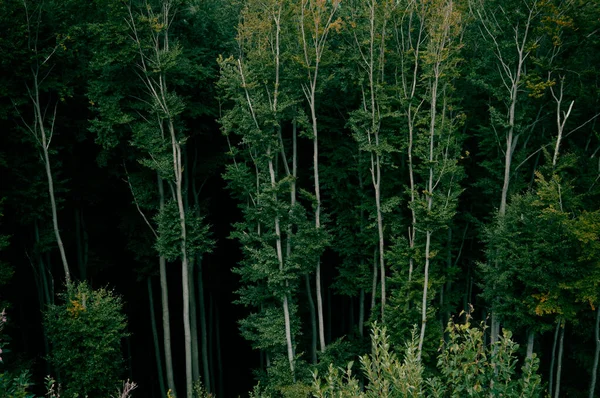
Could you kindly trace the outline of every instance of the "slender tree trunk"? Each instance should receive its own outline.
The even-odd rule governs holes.
[[[38,74],[34,72],[34,93],[35,97],[34,102],[35,115],[37,120],[36,124],[39,131],[48,186],[48,191],[50,199],[54,233],[59,250],[65,274],[65,279],[68,286],[71,282],[71,278],[67,259],[59,228],[56,202],[55,198],[54,187],[49,154],[49,142],[46,131],[44,118],[42,114],[39,96]],[[54,125],[54,121],[53,119],[50,133],[52,136]],[[54,119],[56,119],[56,108],[55,106]]]
[[[326,336],[327,342],[331,342],[332,340],[332,297],[331,290],[327,290],[327,321]]]
[[[160,256],[159,258],[162,312],[163,336],[163,342],[164,348],[167,379],[167,387],[172,391],[173,395],[177,396],[174,379],[171,344],[170,323],[170,318],[168,292],[168,287],[166,265],[166,260],[164,256]],[[163,181],[157,173],[158,188],[159,192],[159,211],[163,211],[165,203],[165,199]]]
[[[316,314],[311,288],[309,274],[305,274],[305,280],[306,290],[308,298],[309,304],[309,308],[311,320],[311,355],[312,363],[315,364],[317,363],[317,327]]]
[[[215,336],[215,318],[216,306],[214,303],[213,295],[211,293],[209,296],[208,311],[208,347],[210,347],[208,351],[208,366],[210,370],[215,369],[215,352],[214,354],[215,339],[219,336]],[[214,385],[215,378],[214,377],[214,372],[210,371],[210,375],[211,385],[215,386]]]
[[[559,398],[560,396],[561,379],[562,367],[563,350],[564,344],[564,337],[566,326],[566,320],[561,327],[560,334],[559,346],[558,359],[556,377],[556,384],[554,394],[554,398]]]
[[[316,111],[314,108],[314,90],[311,105],[311,110],[313,122],[313,160],[314,178],[316,203],[315,214],[315,227],[318,231],[321,227],[320,221],[321,205],[320,189],[319,176],[319,163],[318,158],[319,154],[318,145],[318,133],[316,117]],[[325,340],[322,293],[321,272],[321,260],[319,256],[317,260],[316,271],[316,277],[315,281],[316,285],[317,313],[318,319],[320,350],[324,352],[326,347]]]
[[[288,297],[288,293],[286,291],[283,298],[283,307],[286,339],[288,359],[292,376],[295,382],[295,369],[294,362],[295,358],[293,344],[292,345],[291,326]],[[276,251],[280,272],[282,272],[284,264],[282,244],[280,223],[278,215],[275,215],[274,222],[276,241]],[[268,164],[271,183],[273,190],[276,186],[275,172],[271,155],[270,147],[267,151],[267,155],[269,158]],[[278,201],[276,196],[274,193],[274,202]]]
[[[517,63],[514,68],[509,67],[499,68],[502,78],[511,82],[509,89],[509,99],[508,118],[506,121],[508,125],[508,131],[506,135],[506,140],[503,183],[499,211],[499,216],[503,218],[506,213],[507,200],[510,183],[510,177],[512,170],[512,162],[514,153],[519,137],[519,133],[515,132],[516,122],[516,107],[518,102],[521,83],[521,77],[525,66],[525,62],[531,50],[526,48],[528,41],[528,35],[534,13],[535,5],[529,8],[528,18],[524,26],[524,31],[520,33],[518,24],[514,29],[515,35],[514,40],[516,45],[517,57]],[[500,324],[497,314],[492,305],[491,326],[491,343],[493,344],[497,342],[499,336]],[[496,56],[500,65],[506,66],[503,51],[498,45],[496,40],[484,21],[485,30],[491,36],[495,46]]]
[[[215,310],[215,316],[216,338],[216,342],[217,364],[218,375],[219,395],[225,397],[226,395],[224,387],[223,369],[223,365],[221,351],[220,328],[220,321],[218,305],[214,304]],[[214,372],[210,373],[214,375]]]
[[[426,231],[425,263],[422,302],[421,327],[418,348],[418,359],[421,359],[423,345],[425,336],[425,332],[427,321],[427,303],[428,295],[429,273],[429,267],[431,240],[432,231]]]
[[[177,205],[179,214],[180,234],[181,241],[180,245],[182,261],[182,282],[183,314],[184,336],[185,365],[186,383],[186,397],[192,398],[193,390],[192,356],[191,337],[190,310],[189,271],[187,248],[186,218],[183,200],[182,178],[183,174],[182,153],[181,145],[177,139],[173,120],[169,119],[168,125],[171,141],[173,166],[173,170],[175,179],[175,192]],[[167,93],[165,80],[163,77],[163,93]]]
[[[533,353],[535,336],[535,333],[531,328],[528,333],[527,347],[526,356],[527,359],[531,359],[533,357]]]
[[[600,307],[598,307],[596,311],[596,319],[594,332],[595,344],[595,352],[593,364],[591,374],[591,378],[589,394],[588,398],[593,398],[595,393],[595,388],[597,376],[599,359],[600,357]]]
[[[364,325],[365,297],[365,293],[364,288],[360,288],[359,307],[359,318],[358,323],[359,335],[361,338],[364,337]]]
[[[321,58],[325,45],[329,29],[336,11],[339,4],[335,2],[332,3],[332,8],[327,19],[321,17],[321,11],[325,11],[325,5],[321,2],[303,1],[301,5],[300,26],[304,57],[308,72],[308,85],[303,85],[304,93],[308,102],[310,110],[313,138],[313,161],[315,202],[315,227],[317,230],[321,228],[321,197],[319,177],[319,163],[318,128],[316,108],[316,95],[319,70]],[[321,353],[326,349],[325,339],[321,274],[321,261],[318,257],[316,267],[316,275],[315,282],[316,286],[317,312]],[[306,7],[323,7],[323,10],[313,10],[314,31],[309,32],[310,39],[308,39],[305,29],[305,11]],[[309,42],[315,47],[309,50]],[[314,51],[314,61],[312,56],[311,51]]]
[[[409,105],[408,112],[409,125],[408,127],[409,135],[408,150],[407,148],[408,156],[409,174],[411,198],[410,200],[411,218],[412,216],[411,224],[408,229],[408,238],[410,251],[409,262],[409,272],[408,279],[409,285],[412,280],[412,275],[414,267],[414,263],[413,254],[415,245],[416,225],[417,222],[416,217],[416,213],[414,208],[415,198],[415,183],[413,161],[413,144],[414,136],[413,125],[411,121],[411,113],[412,109]]]
[[[211,387],[215,387],[210,382],[211,380],[208,356],[207,330],[206,319],[206,311],[204,295],[203,276],[203,268],[200,256],[198,259],[198,273],[197,277],[199,302],[200,309],[201,337],[203,374],[204,382],[207,391],[212,392]]]
[[[184,339],[186,374],[186,397],[193,398],[192,350],[191,349],[190,303],[189,280],[189,267],[187,254],[186,241],[185,211],[183,206],[181,177],[182,173],[181,156],[181,149],[178,143],[176,144],[174,131],[172,130],[172,138],[174,158],[174,164],[176,172],[176,194],[179,213],[180,225],[181,230],[180,235],[181,239],[182,271],[182,286],[183,308]]]
[[[161,353],[157,328],[156,320],[154,312],[153,292],[151,279],[149,276],[147,279],[147,286],[148,290],[150,311],[151,323],[155,353],[156,360],[159,385],[161,393],[161,397],[167,397],[167,392],[165,388],[164,376],[164,372],[162,362]]]
[[[213,367],[209,365],[209,351],[207,339],[206,309],[205,300],[205,296],[203,280],[203,271],[202,254],[197,252],[196,257],[196,272],[198,292],[198,299],[200,318],[200,327],[201,349],[203,376],[203,383],[205,388],[208,392],[212,392],[215,388]],[[196,179],[192,177],[192,181],[191,185],[195,208],[198,216],[200,217],[199,191],[196,185]],[[196,166],[198,158],[196,150],[191,174],[196,175]],[[194,335],[197,342],[197,331]],[[198,354],[196,351],[196,357]]]
[[[376,296],[377,291],[378,269],[377,254],[378,252],[376,247],[374,251],[373,266],[373,274],[372,285],[371,306],[371,316],[373,316],[374,308],[375,310]]]
[[[427,206],[428,212],[432,212],[433,206],[434,182],[434,172],[433,168],[434,158],[435,136],[437,109],[437,94],[440,74],[439,70],[440,66],[439,63],[434,66],[434,79],[432,83],[429,137],[429,162],[432,166],[429,167],[429,176],[427,186]],[[425,334],[427,319],[427,304],[428,296],[429,274],[431,251],[431,241],[432,231],[427,229],[426,234],[425,259],[422,304],[421,328],[418,349],[418,358],[421,359],[422,350]]]
[[[192,375],[194,382],[200,380],[200,361],[199,363],[200,355],[198,341],[198,335],[196,303],[195,281],[194,280],[195,270],[197,266],[195,263],[195,259],[192,257],[189,262],[189,281],[190,303],[190,319],[191,339],[192,361]],[[204,381],[204,386],[210,391],[206,385],[206,381]]]
[[[194,383],[200,380],[200,357],[198,337],[197,299],[196,297],[195,280],[196,269],[201,265],[196,263],[196,257],[193,253],[188,261],[188,271],[189,279],[188,278],[189,287],[190,329],[191,335],[192,369],[192,378]],[[186,173],[182,176],[183,180],[183,193],[184,191],[183,202],[184,208],[186,213],[190,211],[189,198],[191,192],[194,204],[198,205],[198,198],[194,181],[190,188],[190,173]],[[194,159],[194,165],[190,166],[189,157],[186,151],[182,151],[183,163],[183,169],[195,171],[195,163],[196,159]],[[204,384],[208,392],[210,390],[206,385],[206,380]]]
[[[561,322],[560,323],[560,319],[557,323],[555,330],[553,342],[551,361],[550,367],[549,378],[549,396],[553,398],[554,378],[554,371],[555,365],[556,351],[559,333],[560,326]]]

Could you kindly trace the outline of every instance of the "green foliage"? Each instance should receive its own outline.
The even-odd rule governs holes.
[[[28,388],[33,385],[30,370],[26,369],[21,370],[17,369],[12,371],[2,369],[0,373],[0,398],[32,398],[35,396],[28,392]],[[4,335],[3,331],[4,327],[7,322],[7,317],[4,308],[0,314],[0,366],[4,367],[5,363],[3,359],[4,354],[10,352],[7,348],[7,344],[4,340]]]
[[[24,370],[15,375],[9,372],[0,372],[0,398],[35,398],[34,394],[28,392],[29,387],[33,385],[31,375],[28,370]]]
[[[181,226],[177,204],[173,199],[164,205],[164,209],[156,215],[156,220],[158,227],[158,238],[155,245],[160,255],[164,256],[169,261],[173,261],[177,259],[181,256]],[[185,213],[186,230],[186,247],[187,253],[190,258],[198,254],[203,254],[211,252],[214,245],[214,240],[210,238],[210,225],[206,224],[203,217],[199,216],[197,209],[193,209]]]
[[[126,335],[126,319],[122,312],[122,300],[111,291],[104,289],[93,290],[84,282],[68,286],[67,292],[61,295],[63,303],[56,305],[50,305],[45,312],[44,322],[48,337],[52,345],[49,360],[60,375],[65,395],[70,396],[74,395],[104,398],[119,386],[119,380],[123,370],[123,359],[121,351],[121,341]]]
[[[400,360],[390,343],[386,328],[374,324],[372,332],[372,354],[360,357],[362,373],[365,378],[364,390],[359,381],[352,373],[352,363],[345,369],[331,365],[324,378],[314,374],[313,396],[321,398],[334,397],[362,397],[366,398],[385,397],[395,398],[422,397],[541,397],[541,378],[537,373],[539,361],[536,357],[526,361],[520,372],[516,370],[517,360],[516,353],[518,345],[511,340],[511,333],[507,331],[494,346],[485,345],[484,334],[485,326],[475,327],[471,325],[467,315],[467,322],[463,324],[448,323],[447,339],[441,347],[437,365],[438,375],[431,378],[424,378],[424,369],[417,356],[418,341],[415,330],[410,341],[405,345],[404,360]]]

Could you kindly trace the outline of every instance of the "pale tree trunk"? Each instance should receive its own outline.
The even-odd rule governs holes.
[[[418,348],[418,359],[421,359],[423,345],[427,321],[427,308],[429,277],[429,271],[431,252],[431,242],[432,230],[426,230],[425,256],[424,275],[421,315],[421,327]],[[439,62],[434,69],[434,80],[432,85],[431,100],[429,143],[429,161],[431,165],[434,160],[435,134],[437,110],[437,94],[439,78]],[[428,212],[432,212],[433,204],[434,182],[434,173],[433,166],[430,166],[427,187],[427,206]]]
[[[301,37],[304,51],[304,59],[308,73],[308,85],[302,85],[310,110],[313,138],[313,162],[315,197],[315,227],[318,231],[321,227],[320,219],[321,215],[321,198],[319,176],[319,165],[318,128],[316,108],[316,94],[320,62],[326,42],[331,22],[340,2],[333,2],[329,15],[320,15],[326,12],[326,3],[313,0],[302,0],[300,22]],[[316,267],[316,292],[320,347],[322,353],[326,347],[325,341],[321,273],[321,261],[318,257]],[[305,28],[305,15],[307,11],[312,14],[314,30],[310,31],[308,37]],[[308,49],[310,40],[312,48]]]
[[[203,281],[203,273],[202,254],[198,253],[196,256],[196,273],[197,280],[200,320],[200,328],[201,350],[204,385],[206,391],[211,392],[215,387],[214,382],[213,384],[214,377],[211,366],[209,366],[209,352],[207,334],[206,311],[204,286]],[[200,218],[200,205],[199,201],[200,193],[203,183],[198,190],[196,183],[196,179],[192,177],[192,190],[195,208]],[[193,164],[193,175],[196,175],[197,155],[197,151],[196,151]],[[194,335],[197,343],[197,330]],[[196,352],[195,356],[197,357],[198,353]]]
[[[554,335],[552,351],[550,368],[549,377],[549,396],[553,398],[554,380],[554,370],[555,366],[556,350],[557,346],[560,327],[561,322],[558,319]]]
[[[208,318],[207,340],[209,349],[207,357],[208,357],[208,362],[207,362],[209,370],[211,370],[215,368],[215,356],[213,348],[215,344],[215,335],[214,328],[215,330],[215,314],[216,310],[212,294],[209,296],[208,309]],[[214,371],[209,371],[210,380],[213,387],[215,384]]]
[[[418,85],[419,79],[421,45],[426,35],[424,21],[415,13],[417,5],[416,3],[409,3],[404,12],[408,17],[409,28],[394,32],[398,37],[397,41],[398,45],[397,52],[402,55],[401,65],[408,64],[403,58],[409,55],[413,57],[411,62],[412,66],[412,70],[409,69],[407,73],[402,72],[399,78],[401,83],[402,95],[402,100],[406,102],[407,125],[408,135],[408,144],[407,151],[409,175],[411,223],[408,229],[408,240],[411,253],[409,260],[409,265],[408,282],[412,282],[412,276],[414,269],[414,260],[413,255],[416,242],[416,230],[417,220],[414,205],[416,201],[416,190],[415,175],[413,157],[414,141],[417,119],[420,107],[423,102],[415,106],[413,103],[416,97],[416,90]]]
[[[201,266],[201,263],[196,264],[196,257],[193,253],[189,260],[189,266],[188,273],[189,277],[190,319],[191,340],[192,362],[192,377],[194,382],[200,381],[200,356],[198,342],[197,312],[195,284],[194,278],[197,268]],[[189,200],[190,190],[193,195],[194,204],[198,205],[198,199],[195,187],[195,178],[191,177],[194,181],[192,187],[190,187],[190,173],[186,173],[183,179],[183,191],[186,193],[183,198],[184,208],[186,213],[190,211]],[[190,170],[189,157],[184,150],[183,155],[184,169]],[[194,158],[194,163],[192,167],[192,174],[195,170],[196,158]],[[204,385],[206,388],[206,381]]]
[[[595,344],[595,352],[593,364],[591,374],[591,378],[589,394],[588,398],[593,398],[595,393],[595,388],[597,376],[599,359],[600,357],[600,307],[598,307],[596,311],[596,319],[594,332]]]
[[[367,75],[369,96],[368,101],[363,88],[363,101],[362,106],[365,113],[370,114],[370,125],[366,135],[369,145],[375,145],[376,151],[370,150],[370,168],[371,180],[374,192],[378,237],[380,285],[381,291],[381,321],[385,323],[386,287],[385,256],[385,248],[383,218],[381,202],[381,171],[380,136],[381,115],[379,109],[379,100],[376,93],[378,85],[382,83],[384,78],[384,62],[387,14],[385,9],[383,20],[378,22],[376,15],[379,7],[387,7],[378,3],[374,0],[370,0],[368,4],[368,16],[369,26],[368,49],[362,50],[362,39],[355,34],[355,43],[362,60],[363,67]],[[382,31],[378,32],[380,22]]]
[[[157,328],[156,319],[154,312],[153,292],[151,279],[149,276],[147,279],[147,286],[148,290],[150,311],[151,323],[156,362],[157,362],[157,369],[159,385],[161,393],[161,397],[167,397],[167,392],[165,388],[164,377],[164,372],[162,362],[161,353]]]
[[[173,156],[173,163],[176,186],[176,197],[179,214],[182,263],[182,276],[183,308],[184,340],[185,353],[186,375],[186,392],[188,398],[192,398],[193,392],[192,362],[191,339],[190,311],[189,270],[188,257],[187,259],[185,213],[183,204],[182,191],[182,176],[181,147],[176,138],[175,132],[172,120],[169,120],[169,130],[171,137]]]
[[[359,305],[359,316],[358,323],[359,331],[359,335],[361,338],[364,337],[364,325],[365,297],[365,293],[364,288],[360,288]]]
[[[37,34],[41,23],[42,11],[41,7],[36,8],[35,15],[31,15],[27,1],[23,0],[23,4],[26,16],[26,22],[29,40],[29,49],[36,59],[36,65],[31,68],[33,88],[27,85],[27,89],[33,112],[33,123],[27,123],[21,116],[21,119],[27,129],[32,135],[40,148],[43,160],[48,187],[48,192],[50,200],[54,234],[60,254],[67,286],[71,284],[71,277],[68,262],[60,232],[57,210],[49,149],[54,132],[58,104],[55,104],[50,125],[46,125],[47,121],[41,105],[40,96],[40,85],[45,78],[43,75],[40,82],[41,68],[47,65],[58,48],[58,45],[52,49],[49,55],[44,55],[44,61],[40,63],[39,60],[38,39]],[[32,23],[38,25],[32,27]]]
[[[439,127],[437,119],[440,79],[444,72],[445,63],[448,57],[447,52],[454,50],[448,47],[449,41],[453,39],[451,30],[457,21],[453,20],[454,9],[452,0],[440,4],[439,14],[432,15],[428,26],[431,43],[430,55],[434,58],[431,67],[432,77],[429,81],[429,85],[431,100],[429,114],[429,147],[428,160],[429,166],[425,197],[426,195],[427,210],[430,215],[433,209],[434,192],[444,174],[444,167],[436,173],[435,166],[442,161],[444,165],[448,160],[448,150],[444,151],[439,160],[435,153],[435,148],[440,145],[446,145],[438,142],[436,131]],[[418,348],[418,359],[421,359],[427,321],[428,296],[431,258],[432,258],[432,237],[433,231],[431,226],[427,225],[425,229],[426,233],[424,275],[421,315],[421,327]],[[440,123],[443,127],[446,111],[446,102],[444,99]],[[437,206],[447,206],[453,187],[449,186],[445,205],[441,203]],[[444,96],[446,91],[442,91]]]
[[[288,292],[284,294],[282,306],[283,307],[287,353],[291,373],[294,381],[295,379],[295,368],[294,364],[295,358],[293,343],[292,344],[290,313],[289,309]],[[272,110],[277,113],[277,105],[279,81],[279,42],[281,7],[273,16],[276,24],[275,65],[275,87],[273,95]],[[280,222],[279,215],[275,215],[273,222],[275,231],[276,241],[276,254],[280,272],[283,271],[284,262],[283,253]],[[238,59],[238,69],[244,90],[249,109],[255,125],[257,129],[261,129],[258,122],[246,83],[241,61]],[[271,149],[269,144],[266,154],[268,158],[268,165],[271,187],[275,188],[277,184]],[[274,192],[273,197],[274,202],[277,202],[277,196]]]
[[[48,192],[50,200],[54,234],[57,242],[64,271],[66,284],[70,286],[71,280],[70,272],[66,255],[60,232],[58,220],[57,207],[55,196],[49,149],[54,132],[54,126],[56,119],[56,113],[58,104],[55,105],[52,119],[48,131],[46,128],[46,121],[41,109],[39,79],[40,65],[37,65],[35,69],[32,69],[33,85],[33,89],[28,91],[33,108],[35,121],[32,126],[27,124],[26,126],[41,147],[48,186]],[[37,42],[32,50],[37,54]],[[49,57],[44,62],[49,61]],[[32,27],[28,26],[29,30]]]
[[[531,359],[533,357],[533,353],[535,336],[535,332],[531,328],[528,333],[526,356],[527,359]]]
[[[286,338],[288,359],[293,379],[295,382],[295,367],[294,365],[295,357],[291,334],[291,326],[288,297],[288,293],[286,292],[283,298],[283,305],[285,328],[285,334]],[[279,266],[279,270],[283,271],[284,262],[283,257],[279,216],[275,216],[274,223],[276,238],[276,250]],[[276,187],[275,173],[272,159],[269,157],[269,162],[268,162],[272,188]],[[270,149],[268,149],[266,156],[270,156]],[[276,203],[277,199],[275,196],[274,200]]]
[[[484,6],[475,12],[482,23],[482,35],[491,41],[498,64],[498,70],[504,82],[509,95],[508,102],[508,115],[506,121],[508,128],[505,139],[506,144],[504,150],[504,173],[500,204],[498,215],[503,218],[506,212],[507,200],[510,184],[510,176],[512,172],[512,162],[514,153],[520,134],[515,131],[516,123],[516,108],[519,98],[520,88],[522,84],[522,76],[525,66],[525,62],[534,46],[527,43],[533,19],[537,13],[537,0],[534,0],[531,5],[527,4],[528,12],[527,19],[521,28],[518,24],[512,28],[515,34],[513,39],[515,47],[508,50],[502,48],[498,42],[492,25],[497,24],[496,16],[488,16]],[[491,344],[497,343],[500,327],[500,322],[492,304],[491,327]],[[516,65],[509,65],[507,52],[515,50],[517,56]]]
[[[200,355],[198,343],[197,311],[196,310],[196,296],[194,276],[197,266],[195,263],[195,259],[192,257],[189,262],[189,283],[190,305],[190,322],[191,336],[192,364],[192,377],[195,382],[200,380],[200,362],[199,364]],[[208,389],[207,382],[204,380],[204,386]]]
[[[290,214],[296,206],[297,200],[297,189],[296,185],[297,177],[297,123],[295,117],[292,123],[292,167],[291,172],[289,167],[284,145],[281,128],[278,128],[278,137],[280,145],[280,151],[286,175],[291,178],[290,187]],[[313,363],[317,363],[316,344],[316,317],[313,298],[310,286],[309,276],[305,274],[307,296],[311,318],[311,326],[312,330],[311,343],[311,358]],[[287,228],[286,251],[286,258],[290,258],[292,254],[292,243],[293,227],[291,221]],[[275,112],[277,102],[274,101]],[[279,60],[279,55],[277,52],[277,60]],[[279,31],[279,23],[278,28]]]
[[[557,166],[556,165],[558,158],[560,147],[564,132],[564,128],[572,110],[575,101],[571,101],[571,102],[567,111],[562,111],[562,106],[564,89],[564,77],[561,77],[560,82],[560,89],[558,96],[555,92],[553,87],[550,87],[551,93],[556,103],[557,108],[556,111],[557,133],[558,133],[552,162],[553,168]]]
[[[172,360],[171,337],[170,328],[170,317],[168,291],[168,287],[166,265],[166,260],[164,256],[159,256],[159,265],[161,294],[162,314],[163,336],[163,341],[168,389],[172,391],[173,395],[177,396],[174,379],[174,376]],[[163,211],[165,204],[165,198],[163,181],[157,173],[157,181],[159,193],[159,211]]]
[[[377,285],[378,277],[378,268],[377,255],[378,251],[376,247],[374,251],[373,262],[373,270],[372,287],[371,304],[370,308],[371,312],[371,316],[373,316],[375,308],[376,302]]]
[[[131,36],[136,44],[140,56],[138,66],[141,72],[140,77],[145,85],[149,95],[156,104],[163,116],[158,121],[158,126],[164,138],[169,137],[172,155],[173,178],[175,183],[174,195],[176,200],[179,218],[181,259],[184,339],[185,365],[186,394],[187,398],[192,398],[193,392],[193,382],[190,313],[189,274],[189,267],[187,249],[186,217],[183,199],[183,180],[182,145],[175,130],[173,115],[167,98],[171,95],[167,86],[167,75],[163,72],[155,76],[148,65],[149,56],[144,53],[146,45],[142,43],[137,27],[137,19],[134,15],[130,4],[128,8],[129,16],[128,24],[132,32]],[[150,20],[155,19],[164,27],[160,31],[152,30],[151,34],[152,52],[150,57],[159,65],[161,64],[161,54],[170,52],[169,31],[170,25],[173,20],[172,9],[173,5],[170,0],[166,0],[161,4],[161,13],[155,15],[151,7],[146,7],[144,11]]]
[[[556,382],[554,394],[554,398],[559,398],[560,396],[561,379],[562,367],[563,350],[564,344],[564,337],[566,326],[566,321],[564,321],[560,331],[560,335],[559,346],[557,366],[556,378]]]

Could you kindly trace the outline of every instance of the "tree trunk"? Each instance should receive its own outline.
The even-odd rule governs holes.
[[[359,307],[359,318],[358,323],[359,335],[361,338],[364,337],[364,321],[365,293],[364,288],[360,288]]]
[[[378,254],[377,248],[374,250],[373,267],[372,291],[371,300],[371,316],[373,316],[376,301],[377,283],[378,277],[378,273],[377,252]]]
[[[566,320],[561,329],[560,334],[559,347],[558,358],[556,378],[556,385],[554,393],[554,398],[560,398],[560,390],[562,367],[563,350],[564,344],[564,337],[566,326]]]
[[[421,359],[423,343],[424,343],[426,325],[427,323],[427,307],[429,276],[429,270],[431,238],[431,231],[426,231],[426,238],[425,259],[424,276],[423,289],[422,302],[421,327],[418,348],[418,359]]]
[[[214,303],[215,309],[215,316],[216,338],[217,365],[218,374],[219,396],[226,396],[224,387],[223,368],[222,358],[221,351],[220,328],[220,322],[218,306]],[[214,375],[214,372],[210,373]]]
[[[198,258],[198,273],[197,277],[200,312],[201,333],[202,361],[204,384],[208,392],[212,392],[211,387],[212,387],[211,382],[210,370],[208,358],[207,328],[206,321],[206,311],[204,295],[203,276],[203,268],[201,258]]]
[[[321,20],[321,10],[315,10],[313,15],[315,30],[310,32],[311,39],[307,41],[307,35],[305,29],[305,8],[311,6],[311,2],[302,2],[300,20],[300,27],[304,54],[304,58],[308,73],[308,85],[303,85],[305,94],[310,110],[311,122],[313,137],[313,160],[315,203],[315,229],[319,230],[321,227],[321,197],[319,177],[319,158],[318,135],[318,127],[316,109],[316,94],[320,63],[328,32],[328,28],[331,24],[333,16],[338,6],[334,1],[332,4],[332,8],[328,19]],[[321,261],[318,257],[316,267],[316,275],[315,282],[316,286],[317,312],[320,345],[321,353],[326,349],[325,339],[321,274]],[[314,45],[314,62],[313,64],[312,55],[309,55],[309,42]]]
[[[163,336],[163,340],[168,389],[172,391],[173,395],[177,396],[174,379],[171,344],[170,325],[170,318],[168,292],[168,287],[166,265],[166,260],[164,256],[160,256],[159,258],[162,312]],[[158,187],[159,193],[159,211],[163,211],[165,202],[164,188],[162,178],[157,174]]]
[[[425,334],[427,319],[427,308],[429,276],[429,271],[431,252],[431,239],[432,231],[428,229],[426,233],[425,260],[422,305],[421,328],[418,349],[418,359],[421,359],[422,350]],[[439,59],[437,64],[433,67],[434,79],[431,85],[431,105],[430,116],[429,139],[429,163],[432,165],[434,161],[435,135],[436,128],[437,104],[437,96],[440,72],[439,71],[441,61]],[[427,209],[430,214],[433,207],[434,181],[434,173],[433,166],[430,165],[427,187]]]
[[[189,268],[187,249],[186,216],[183,201],[182,176],[183,171],[181,146],[176,136],[173,120],[169,119],[168,126],[171,138],[173,169],[176,187],[175,192],[179,215],[182,264],[182,285],[184,340],[185,362],[186,386],[186,394],[187,398],[193,398],[193,384],[192,361],[191,336],[190,313]],[[163,91],[167,93],[166,86]]]
[[[599,360],[600,356],[600,307],[598,307],[596,311],[596,319],[594,332],[595,344],[595,353],[594,358],[591,375],[590,389],[588,398],[593,398],[595,393],[595,389],[598,367]]]
[[[531,328],[528,333],[527,347],[526,356],[527,359],[531,359],[533,356],[535,333]]]
[[[559,333],[560,325],[561,323],[559,319],[556,326],[554,335],[552,351],[550,368],[549,377],[549,396],[553,398],[554,378],[554,371],[555,365],[556,351]]]
[[[198,343],[198,334],[197,303],[194,278],[196,269],[201,265],[196,263],[196,258],[193,254],[189,260],[188,273],[189,277],[190,319],[191,342],[192,360],[192,376],[194,384],[200,380],[200,355]],[[189,201],[190,191],[195,204],[198,205],[198,197],[195,184],[190,188],[190,173],[183,174],[183,192],[187,193],[183,197],[184,208],[186,212],[190,211]],[[196,158],[194,158],[194,165],[190,167],[189,157],[186,151],[183,151],[183,168],[189,170],[195,171]],[[205,381],[204,385],[209,392],[209,387],[206,387],[206,383],[211,384]]]
[[[65,275],[66,284],[70,286],[71,280],[70,272],[66,255],[59,228],[57,210],[49,151],[50,140],[52,138],[56,116],[57,105],[55,105],[53,119],[50,126],[49,137],[46,131],[45,120],[43,113],[41,110],[39,81],[38,80],[39,68],[33,72],[34,87],[30,97],[33,103],[35,119],[33,130],[31,130],[34,134],[36,139],[41,145],[48,186],[48,192],[51,204],[51,209],[54,233],[57,242]],[[37,47],[34,52],[37,54]]]
[[[212,371],[215,367],[215,352],[214,354],[215,339],[219,337],[215,335],[215,319],[216,305],[213,298],[212,294],[209,295],[208,312],[208,317],[207,340],[209,349],[208,352],[208,365],[210,378],[212,387],[215,383],[214,372]]]
[[[200,355],[198,343],[198,335],[196,303],[195,281],[194,280],[195,270],[197,266],[195,263],[195,259],[192,257],[189,262],[189,281],[190,303],[190,319],[191,339],[192,361],[192,375],[194,382],[200,380],[200,366],[199,359]],[[206,388],[206,381],[203,382]]]
[[[295,369],[294,362],[295,358],[293,344],[292,345],[291,326],[288,297],[287,291],[283,296],[283,303],[282,303],[284,315],[285,331],[287,350],[288,359],[293,380],[295,381]],[[284,264],[281,231],[279,216],[275,214],[274,221],[274,225],[276,241],[276,251],[279,267],[279,271],[282,272]],[[269,158],[268,164],[271,186],[274,190],[276,186],[275,172],[272,158],[270,157],[271,153],[270,147],[267,150],[267,155]],[[275,193],[273,200],[277,203],[277,197]]]
[[[147,279],[147,286],[148,290],[150,311],[151,323],[155,353],[156,360],[159,385],[161,393],[161,397],[167,397],[167,391],[165,390],[164,377],[164,372],[162,362],[161,353],[158,334],[154,309],[153,292],[151,279],[149,276]]]
[[[308,298],[310,315],[311,319],[311,355],[312,363],[315,364],[317,363],[317,328],[316,313],[313,299],[311,289],[309,274],[305,274],[305,280],[306,290]]]

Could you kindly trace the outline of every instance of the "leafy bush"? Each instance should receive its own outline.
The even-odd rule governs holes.
[[[396,398],[437,397],[500,397],[509,398],[513,397],[526,398],[541,397],[541,379],[537,372],[539,361],[536,357],[526,360],[519,375],[516,370],[518,345],[511,340],[511,333],[506,331],[495,345],[486,345],[484,341],[484,325],[475,328],[468,321],[464,324],[457,324],[450,322],[447,329],[448,341],[444,344],[438,357],[438,376],[425,379],[423,375],[423,366],[417,358],[417,349],[418,341],[414,331],[411,341],[406,344],[404,359],[400,360],[390,345],[386,328],[374,325],[372,331],[372,354],[360,357],[362,372],[365,377],[365,388],[361,388],[360,382],[351,372],[352,363],[345,369],[336,368],[331,364],[325,378],[320,378],[315,372],[313,384],[313,396],[320,398],[335,398],[353,397],[366,398],[385,397]]]
[[[64,303],[49,306],[45,314],[44,322],[51,344],[50,361],[60,376],[60,381],[64,390],[63,396],[98,397],[107,397],[119,387],[121,374],[123,370],[123,359],[121,351],[121,341],[126,335],[126,319],[122,312],[122,300],[107,289],[92,290],[86,283],[71,284],[62,296]]]

